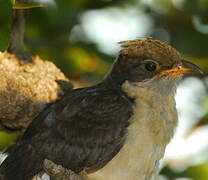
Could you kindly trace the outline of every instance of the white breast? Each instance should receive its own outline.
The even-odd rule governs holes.
[[[133,86],[128,82],[123,84],[123,88],[129,96],[136,98],[136,104],[134,108],[134,113],[130,120],[130,125],[128,128],[128,133],[124,145],[118,154],[105,166],[101,169],[94,173],[88,175],[89,180],[153,180],[157,179],[159,161],[163,157],[165,150],[166,145],[168,144],[170,140],[173,135],[177,122],[177,114],[175,106],[174,96],[174,92],[169,94],[166,96],[162,96],[153,90],[142,87],[137,87]]]

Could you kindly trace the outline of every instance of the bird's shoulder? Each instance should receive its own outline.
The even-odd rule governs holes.
[[[109,126],[117,125],[123,123],[126,127],[128,124],[128,119],[132,111],[132,101],[121,92],[117,90],[108,88],[98,87],[94,87],[84,88],[76,90],[70,93],[64,98],[53,106],[52,110],[44,120],[44,121],[49,127],[52,123],[52,127],[63,135],[64,129],[66,129],[66,133],[65,138],[69,137],[68,136],[68,130],[73,127],[73,131],[79,130],[79,131],[87,129],[105,129]]]
[[[72,116],[81,114],[86,113],[90,115],[94,114],[98,115],[102,115],[102,113],[111,113],[116,114],[116,112],[121,111],[124,113],[130,110],[132,106],[132,101],[121,91],[109,88],[102,88],[94,86],[92,87],[84,88],[75,90],[71,92],[68,94],[57,103],[54,104],[53,109],[55,116],[60,118],[63,120],[70,119]]]

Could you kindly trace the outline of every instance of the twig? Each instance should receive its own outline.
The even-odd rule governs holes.
[[[14,54],[21,60],[28,61],[32,61],[32,57],[29,53],[24,51],[24,40],[25,22],[25,10],[19,9],[12,9],[12,11],[10,19],[10,37],[9,44],[7,50],[10,53]],[[18,0],[14,3],[28,3],[28,0]]]
[[[71,170],[67,169],[66,169],[60,165],[58,165],[47,159],[45,159],[44,162],[44,169],[47,174],[50,175],[51,179],[54,180],[86,180],[86,178],[85,173],[81,172],[83,173],[77,174]]]

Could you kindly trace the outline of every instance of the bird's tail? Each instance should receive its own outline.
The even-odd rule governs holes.
[[[36,153],[34,148],[29,144],[25,142],[21,142],[21,144],[15,144],[11,146],[7,149],[5,153],[9,154],[8,155],[7,157],[0,166],[0,180],[29,180],[36,174],[42,170],[43,159]]]

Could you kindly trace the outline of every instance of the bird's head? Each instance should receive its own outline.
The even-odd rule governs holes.
[[[183,74],[188,73],[202,73],[201,69],[196,65],[182,58],[179,52],[170,46],[158,40],[148,39],[144,39],[134,40],[130,41],[126,41],[120,42],[122,48],[117,59],[114,64],[110,73],[107,77],[116,83],[122,85],[126,81],[133,83],[154,82],[160,86],[161,86],[160,81],[164,86],[173,85]]]

